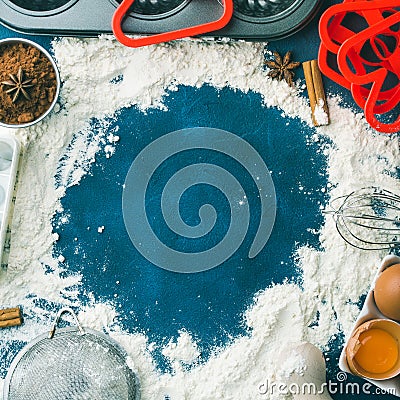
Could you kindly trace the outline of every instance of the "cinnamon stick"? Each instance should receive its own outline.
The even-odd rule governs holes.
[[[311,60],[303,63],[303,67],[310,103],[312,114],[312,118],[314,126],[318,126],[327,125],[330,123],[329,112],[321,74],[318,64],[318,60]]]
[[[16,319],[12,319],[5,321],[1,321],[0,324],[0,328],[5,328],[9,327],[20,326],[22,324],[22,320],[19,318],[14,318]]]
[[[22,318],[21,311],[19,307],[14,308],[4,309],[0,310],[0,328],[12,327],[13,326],[18,326],[22,324]]]

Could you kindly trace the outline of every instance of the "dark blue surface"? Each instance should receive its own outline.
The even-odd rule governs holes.
[[[184,327],[199,337],[206,355],[214,344],[224,342],[232,335],[242,333],[241,315],[257,291],[287,278],[295,277],[295,268],[291,257],[297,244],[317,245],[317,238],[308,229],[318,229],[323,219],[318,205],[325,200],[320,189],[326,185],[324,156],[317,153],[317,144],[306,145],[307,135],[314,132],[298,120],[284,120],[279,110],[262,108],[260,95],[251,93],[247,95],[228,89],[220,91],[206,86],[200,89],[182,87],[165,100],[169,112],[153,110],[145,114],[134,108],[123,110],[118,119],[120,142],[113,157],[99,156],[90,174],[85,176],[80,185],[70,188],[61,203],[69,216],[69,223],[56,228],[61,237],[54,252],[60,252],[67,258],[70,272],[82,272],[85,289],[95,293],[95,297],[115,302],[124,312],[121,321],[128,330],[144,330],[153,340],[176,335],[177,330]],[[200,160],[219,165],[233,174],[246,190],[252,215],[249,232],[239,251],[222,265],[208,272],[186,275],[164,271],[147,262],[132,245],[124,227],[121,208],[122,186],[129,168],[137,153],[158,137],[171,131],[194,126],[206,126],[220,128],[233,132],[248,141],[261,155],[271,171],[277,193],[278,209],[275,227],[267,246],[253,261],[246,256],[258,225],[260,208],[255,185],[242,167],[228,157],[203,150],[193,150],[169,159],[154,177],[153,193],[147,197],[148,214],[164,242],[176,241],[174,236],[169,236],[160,212],[160,196],[167,180],[182,167]],[[226,199],[215,190],[206,190],[203,185],[192,187],[182,199],[182,215],[190,219],[196,218],[199,206],[210,201],[218,211],[220,221],[213,230],[209,247],[224,236],[229,215]],[[180,245],[196,252],[204,249],[205,241],[181,238]],[[298,189],[301,184],[314,195],[306,196]],[[76,242],[84,251],[74,255]],[[102,235],[97,232],[97,226],[107,227]],[[134,318],[129,314],[130,310],[136,314]],[[60,225],[56,218],[54,226]]]
[[[275,282],[280,283],[287,277],[299,282],[291,255],[296,246],[307,243],[318,247],[317,238],[307,229],[319,227],[322,221],[318,203],[326,200],[320,188],[326,185],[325,160],[315,144],[307,146],[306,139],[314,131],[297,120],[285,120],[278,110],[262,108],[259,94],[244,94],[227,89],[218,92],[209,86],[198,89],[183,87],[165,99],[170,111],[150,111],[145,115],[134,108],[122,110],[114,126],[119,125],[121,141],[117,144],[115,155],[109,159],[99,155],[89,175],[85,176],[80,185],[70,188],[62,201],[65,210],[71,214],[68,224],[58,225],[60,215],[55,217],[54,226],[61,236],[54,253],[63,253],[68,263],[67,273],[79,272],[83,275],[82,302],[87,301],[87,292],[93,292],[96,299],[109,300],[122,310],[120,322],[129,331],[144,331],[161,345],[164,337],[176,336],[178,328],[185,327],[200,341],[205,359],[214,345],[226,343],[231,337],[244,332],[241,322],[241,314],[251,302],[255,293]],[[154,139],[173,130],[196,126],[209,126],[228,130],[244,138],[261,154],[272,173],[278,197],[278,212],[276,226],[266,248],[253,260],[247,259],[247,251],[256,226],[259,210],[252,181],[238,165],[223,157],[214,159],[237,177],[248,192],[252,214],[249,233],[243,245],[236,254],[223,265],[210,271],[194,275],[175,274],[155,267],[140,256],[131,243],[123,225],[121,209],[122,185],[129,167],[136,154]],[[271,43],[269,47],[282,53],[293,49],[294,59],[301,61],[317,57],[318,38],[315,20],[311,25],[291,38]],[[227,213],[224,197],[196,188],[181,211],[188,221],[194,221],[198,205],[211,199],[222,216],[215,232],[215,241],[224,231],[224,219]],[[15,342],[2,345],[0,375],[4,375],[11,360],[23,343]],[[198,156],[209,157],[206,151],[201,154],[194,153],[165,166],[164,170],[168,176],[160,176],[159,189],[178,167]],[[337,360],[343,339],[337,338],[331,346],[328,375],[333,381],[337,370]],[[155,192],[149,199],[149,206],[162,227],[158,204],[160,193],[155,185]],[[326,90],[341,94],[346,102],[353,104],[350,94],[331,82],[326,81]],[[0,37],[20,36],[0,26]],[[299,182],[313,194],[307,196],[298,191]],[[32,38],[48,48],[50,38]],[[156,354],[160,369],[168,368],[160,354]],[[361,399],[369,396],[335,395],[337,399],[356,397]],[[101,235],[97,231],[97,226],[107,227]],[[325,1],[325,8],[335,1]],[[300,68],[296,75],[303,77]],[[387,400],[393,396],[380,396]],[[93,120],[93,132],[97,129]],[[201,247],[204,243],[192,244]],[[189,201],[194,197],[197,202]]]

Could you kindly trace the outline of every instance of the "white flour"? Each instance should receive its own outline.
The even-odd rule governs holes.
[[[8,270],[0,273],[0,304],[5,307],[20,304],[28,317],[21,328],[1,331],[0,339],[29,340],[46,330],[52,316],[34,302],[40,298],[65,304],[74,304],[81,277],[61,278],[60,273],[62,255],[52,255],[52,246],[59,236],[53,235],[51,220],[56,211],[61,211],[60,200],[69,186],[78,184],[100,151],[112,156],[118,143],[116,131],[106,137],[109,120],[104,118],[124,106],[136,104],[143,110],[153,107],[163,108],[163,97],[168,89],[178,90],[180,84],[199,87],[205,83],[221,88],[227,86],[246,92],[252,90],[261,94],[267,107],[279,107],[287,118],[299,118],[311,126],[310,111],[306,101],[284,83],[270,80],[263,69],[263,45],[250,43],[222,44],[189,41],[134,50],[123,47],[108,37],[93,40],[63,39],[53,44],[64,85],[62,92],[62,107],[48,119],[32,128],[16,131],[16,135],[26,146],[12,227],[12,247]],[[303,288],[289,282],[270,287],[255,295],[254,302],[242,317],[249,330],[248,335],[233,339],[231,344],[218,350],[207,362],[199,363],[198,347],[187,331],[180,331],[178,341],[170,341],[162,353],[171,360],[175,374],[159,374],[151,354],[156,345],[140,334],[134,335],[123,332],[114,322],[117,311],[109,304],[96,304],[81,311],[80,319],[89,327],[106,330],[125,347],[140,378],[143,400],[188,399],[205,400],[270,398],[258,393],[259,384],[284,373],[277,360],[286,343],[306,340],[323,347],[341,327],[347,333],[358,312],[354,304],[367,289],[377,266],[384,253],[358,251],[346,245],[337,234],[332,218],[328,215],[320,233],[323,252],[305,246],[297,250],[297,264],[303,275]],[[331,96],[328,100],[332,124],[317,129],[311,140],[318,142],[323,135],[332,141],[332,146],[320,145],[328,160],[329,187],[325,189],[332,198],[372,184],[378,184],[390,190],[400,192],[400,183],[393,177],[400,155],[398,137],[377,135],[369,131],[361,115],[339,105],[339,100]],[[99,118],[104,129],[93,138],[88,122],[91,117]],[[298,369],[298,362],[286,366],[289,372]],[[320,316],[318,325],[309,328],[318,312]],[[45,275],[43,264],[54,272]],[[68,223],[68,215],[64,215],[62,223]],[[57,171],[61,177],[55,182]]]
[[[318,125],[321,126],[327,125],[329,122],[329,117],[325,110],[324,109],[324,100],[322,99],[320,99],[314,110],[314,117]]]

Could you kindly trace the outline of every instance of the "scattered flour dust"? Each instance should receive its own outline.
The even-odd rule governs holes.
[[[252,43],[226,43],[187,41],[132,50],[120,45],[109,36],[91,40],[63,39],[54,42],[53,47],[64,83],[60,105],[50,118],[31,128],[14,131],[24,146],[19,185],[12,227],[12,245],[8,269],[0,272],[0,303],[2,307],[22,305],[27,318],[21,328],[1,331],[0,339],[28,341],[46,330],[54,314],[40,307],[40,299],[59,304],[79,306],[77,298],[81,283],[80,275],[65,277],[62,273],[64,258],[52,252],[54,243],[59,237],[52,232],[52,218],[56,212],[63,213],[60,201],[68,187],[79,184],[100,151],[112,157],[118,141],[118,132],[108,132],[109,123],[117,109],[135,104],[144,111],[151,107],[165,108],[163,100],[167,90],[179,90],[179,85],[201,86],[206,83],[218,88],[227,86],[245,92],[250,90],[261,93],[265,107],[278,107],[287,118],[299,118],[311,126],[311,117],[307,101],[298,94],[305,87],[300,83],[295,90],[280,82],[270,80],[262,68],[264,45]],[[296,249],[295,257],[303,278],[302,288],[290,282],[269,287],[255,295],[253,305],[242,315],[249,334],[234,339],[226,347],[218,349],[208,361],[202,362],[196,342],[187,331],[180,331],[177,339],[171,339],[162,352],[171,362],[175,372],[160,374],[151,355],[154,345],[142,334],[127,334],[116,323],[117,312],[111,304],[93,304],[81,310],[80,317],[87,326],[110,333],[129,353],[129,362],[139,375],[143,400],[200,400],[274,398],[258,393],[259,384],[282,374],[282,365],[278,365],[279,354],[289,342],[309,341],[323,348],[335,334],[342,330],[347,334],[358,312],[355,304],[366,290],[384,253],[358,251],[345,244],[337,234],[332,218],[328,215],[319,233],[322,246],[320,251],[307,246]],[[365,186],[377,184],[390,190],[400,192],[399,182],[394,175],[400,156],[398,136],[379,135],[369,130],[362,115],[340,105],[340,100],[331,95],[328,99],[332,124],[316,129],[311,141],[319,142],[328,162],[329,186],[325,189],[332,199]],[[302,366],[298,360],[283,366],[289,374]],[[95,135],[91,132],[89,120],[97,119],[100,128]],[[65,213],[60,223],[68,223],[68,217]],[[326,145],[326,137],[332,144]]]
[[[323,99],[320,99],[314,110],[314,117],[318,125],[324,126],[329,124],[329,117],[325,110],[324,111],[324,106],[325,104]]]

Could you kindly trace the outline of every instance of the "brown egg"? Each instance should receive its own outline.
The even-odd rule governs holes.
[[[400,321],[400,264],[395,264],[385,269],[377,278],[374,290],[374,298],[377,306],[381,313],[387,317],[395,320]]]

